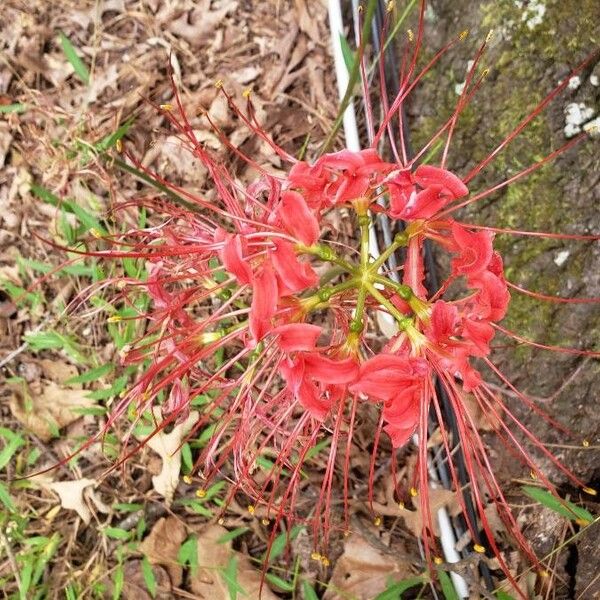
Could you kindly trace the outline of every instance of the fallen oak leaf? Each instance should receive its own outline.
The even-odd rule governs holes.
[[[390,580],[399,581],[413,576],[409,568],[409,562],[403,557],[395,557],[386,554],[373,546],[363,537],[356,533],[346,539],[342,556],[337,560],[327,590],[323,596],[324,600],[333,600],[340,597],[351,597],[357,600],[370,600],[382,592],[388,587]]]
[[[90,523],[92,515],[91,511],[86,501],[86,497],[89,498],[100,512],[109,513],[111,509],[103,503],[95,494],[94,490],[88,490],[88,488],[98,486],[98,481],[94,479],[83,478],[77,480],[52,482],[43,475],[31,477],[33,482],[48,490],[52,491],[58,495],[61,507],[68,510],[74,510],[86,525]]]
[[[395,504],[384,504],[373,501],[373,510],[378,514],[386,516],[398,516],[402,517],[407,528],[417,537],[421,536],[424,523],[424,518],[419,498],[417,497],[412,499],[416,510],[410,510]],[[444,507],[448,509],[450,516],[455,516],[461,512],[458,500],[454,491],[441,488],[430,488],[428,492],[429,506],[434,534],[439,537],[439,526],[436,514],[438,510]]]
[[[199,413],[193,410],[184,421],[176,425],[170,433],[166,433],[162,430],[148,440],[147,446],[159,455],[162,460],[162,468],[160,473],[152,477],[153,486],[155,491],[165,498],[166,504],[170,505],[173,499],[174,493],[179,481],[181,468],[181,448],[187,435],[199,418]],[[157,407],[152,411],[158,425],[162,423],[161,409]],[[145,436],[137,435],[138,439],[145,439]]]
[[[43,383],[40,393],[35,393],[24,381],[11,385],[13,393],[9,401],[9,407],[14,417],[21,422],[23,426],[44,441],[48,441],[62,428],[77,420],[81,416],[76,412],[76,408],[88,408],[94,405],[95,401],[86,396],[87,392],[80,390],[63,388],[53,382]]]
[[[180,546],[186,540],[186,529],[183,523],[175,517],[170,516],[166,518],[160,518],[154,525],[149,535],[143,540],[139,546],[139,551],[146,555],[151,564],[164,566],[168,573],[173,586],[178,587],[182,583],[183,575],[183,569],[177,559]]]
[[[219,542],[222,537],[228,533],[227,529],[218,525],[209,525],[198,532],[197,546],[198,568],[191,578],[190,583],[191,591],[199,598],[214,600],[231,600],[229,589],[230,580],[224,571],[235,561],[235,579],[236,587],[243,589],[244,593],[238,594],[248,600],[278,600],[278,596],[274,594],[266,584],[261,587],[261,573],[253,567],[248,556],[233,550],[231,540]]]
[[[62,384],[69,379],[78,375],[77,367],[62,360],[41,359],[39,363],[45,378],[59,384]],[[72,387],[82,387],[80,386],[69,386]]]

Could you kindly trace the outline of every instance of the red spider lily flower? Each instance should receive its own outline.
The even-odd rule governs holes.
[[[301,405],[315,418],[319,420],[324,420],[333,405],[333,399],[336,395],[336,387],[353,382],[358,373],[358,364],[352,359],[333,360],[315,352],[301,352],[281,364],[281,374],[295,395]]]
[[[427,362],[421,358],[413,358],[405,355],[379,354],[368,360],[361,365],[358,380],[349,387],[350,391],[354,393],[361,393],[373,398],[384,401],[388,401],[397,396],[400,390],[411,387],[416,382],[422,381],[428,374],[429,370]]]
[[[417,429],[421,416],[422,406],[421,401],[423,385],[415,385],[403,391],[401,395],[386,403],[383,409],[382,415],[385,422],[383,429],[389,437],[393,448],[400,448],[406,445]]]
[[[294,164],[291,169],[288,176],[288,180],[291,187],[301,189],[307,203],[310,208],[320,210],[327,203],[326,192],[327,187],[331,180],[331,174],[329,170],[325,168],[322,162],[318,162],[314,165],[310,165],[303,160]]]
[[[280,348],[286,353],[297,352],[297,351],[308,352],[315,350],[317,341],[322,332],[322,327],[306,323],[292,323],[290,324],[282,325],[274,328],[271,332],[274,336],[278,336],[277,343]]]
[[[304,198],[300,193],[292,191],[285,191],[281,197],[281,203],[278,210],[278,214],[281,218],[285,229],[294,237],[305,245],[310,246],[317,242],[319,235],[319,225],[317,219],[309,208]]]
[[[215,242],[220,243],[219,256],[224,266],[229,273],[235,276],[239,283],[243,285],[252,283],[253,278],[253,273],[248,258],[247,244],[245,238],[239,234],[234,234],[228,233],[221,228],[217,228],[214,235]]]
[[[493,247],[492,243],[494,235],[492,232],[486,231],[471,232],[464,227],[456,223],[452,223],[452,238],[455,243],[459,255],[452,260],[452,272],[456,275],[466,275],[472,277],[487,269],[492,259],[493,253]]]
[[[513,516],[467,406],[465,394],[470,393],[483,413],[495,418],[498,437],[539,480],[553,489],[532,457],[526,443],[547,458],[575,484],[584,487],[516,417],[501,395],[485,381],[477,367],[482,364],[524,405],[560,429],[530,398],[520,392],[492,362],[490,347],[497,329],[511,335],[498,323],[505,315],[511,298],[501,257],[493,251],[493,228],[455,222],[453,211],[488,195],[489,189],[456,203],[468,194],[467,184],[497,155],[497,149],[462,178],[445,169],[445,154],[439,166],[416,165],[429,147],[444,135],[449,145],[457,118],[478,85],[472,78],[452,117],[410,162],[405,147],[399,147],[395,164],[385,162],[374,148],[399,113],[407,95],[423,76],[415,71],[424,18],[423,2],[414,58],[406,61],[397,98],[386,109],[372,148],[358,152],[342,151],[321,156],[312,164],[294,161],[255,122],[250,101],[247,115],[221,90],[235,114],[284,161],[287,174],[277,179],[262,170],[256,161],[224,140],[232,154],[262,173],[258,180],[244,187],[195,137],[183,109],[165,115],[209,172],[214,193],[210,202],[170,184],[127,152],[124,156],[178,199],[179,204],[156,204],[168,217],[164,224],[104,240],[110,248],[80,253],[103,258],[136,258],[150,263],[148,280],[128,281],[117,297],[135,307],[135,295],[145,288],[151,300],[150,308],[136,309],[150,323],[143,338],[135,341],[123,359],[125,364],[139,364],[144,370],[135,385],[117,402],[104,431],[133,404],[140,419],[157,405],[163,406],[165,427],[185,414],[194,397],[206,398],[201,416],[190,436],[206,428],[212,435],[194,465],[207,481],[221,473],[234,483],[228,502],[241,490],[274,521],[273,539],[282,520],[312,522],[315,549],[325,550],[330,535],[338,527],[347,531],[352,439],[367,399],[380,416],[373,428],[373,462],[377,459],[382,431],[393,449],[407,444],[414,433],[418,435],[417,466],[409,478],[419,493],[424,519],[422,535],[430,565],[438,547],[428,508],[429,472],[427,440],[429,413],[436,415],[453,487],[462,503],[462,484],[453,457],[454,444],[460,444],[478,518],[466,524],[474,541],[485,538],[504,575],[518,588],[491,530],[486,511],[486,497],[497,506],[500,517],[523,551],[536,564],[536,559]],[[318,498],[308,509],[298,501],[301,477],[307,453],[326,436],[330,443]],[[369,205],[378,197],[388,201],[384,208],[392,219],[403,221],[402,230],[379,259],[371,255]],[[343,203],[357,217],[357,249],[321,238],[321,220],[327,210],[339,210]],[[451,273],[438,290],[426,290],[423,247],[427,238],[451,260]],[[376,312],[387,312],[397,325],[398,334],[386,343],[372,326]],[[402,285],[388,271],[384,260],[399,249],[405,252],[401,259]],[[456,421],[456,439],[443,422],[441,390]],[[331,507],[337,498],[345,508],[343,519],[335,523]],[[269,470],[256,473],[264,452],[275,457]],[[395,481],[393,494],[399,502],[406,494],[406,484]],[[520,123],[498,148],[502,149],[523,128]],[[594,351],[557,349],[597,357]],[[453,284],[464,286],[451,297],[447,293]],[[495,186],[492,192],[518,179],[520,175]],[[371,474],[368,493],[372,497],[375,483]]]
[[[318,281],[318,276],[312,267],[308,262],[300,260],[291,243],[278,238],[273,238],[272,243],[275,249],[270,253],[270,257],[272,264],[277,276],[278,286],[280,296],[289,296],[315,286]]]
[[[409,221],[420,219],[430,219],[451,202],[468,194],[468,187],[455,175],[447,170],[427,165],[420,165],[413,174],[408,170],[402,170],[386,182],[390,189],[391,197],[389,215],[394,218]],[[421,187],[421,191],[417,192],[417,186]]]
[[[270,261],[265,261],[259,273],[254,277],[253,288],[253,296],[250,311],[249,325],[251,334],[256,342],[260,341],[266,333],[272,329],[271,320],[275,313],[277,308],[278,294],[278,289],[276,276]]]

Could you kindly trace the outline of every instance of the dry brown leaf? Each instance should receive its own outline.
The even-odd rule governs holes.
[[[220,573],[228,564],[232,557],[237,558],[237,582],[246,594],[239,594],[248,600],[277,600],[278,598],[265,584],[260,592],[261,573],[253,567],[247,555],[232,550],[231,541],[224,543],[217,542],[228,530],[218,525],[209,525],[198,533],[198,563],[199,567],[195,575],[190,579],[191,590],[199,599],[214,600],[231,600],[226,581]]]
[[[75,366],[62,360],[41,359],[39,363],[43,373],[44,377],[56,383],[62,384],[67,380],[78,375],[78,371]]]
[[[90,523],[92,514],[84,496],[84,491],[91,486],[96,486],[98,482],[94,479],[83,478],[78,480],[53,482],[47,481],[42,477],[33,480],[43,487],[56,493],[59,497],[61,506],[66,509],[75,511],[86,525]],[[93,490],[91,490],[91,495],[86,492],[86,496],[93,501],[96,506],[101,512],[107,513],[111,510],[95,496]]]
[[[10,131],[10,127],[8,122],[0,122],[0,168],[4,167],[5,160],[12,142],[13,138]]]
[[[9,401],[9,405],[12,413],[23,425],[27,429],[36,435],[43,441],[51,440],[55,431],[68,425],[80,417],[73,409],[91,407],[95,402],[87,396],[85,390],[65,389],[53,382],[44,383],[39,394],[34,392],[26,383],[20,383],[12,386],[13,394]]]
[[[157,475],[152,477],[153,486],[156,492],[164,497],[167,505],[172,502],[174,493],[179,481],[181,465],[181,447],[186,436],[199,418],[199,413],[195,411],[190,413],[186,420],[176,425],[169,434],[162,431],[155,435],[147,442],[147,446],[157,453],[162,458],[162,471]],[[157,407],[153,412],[158,425],[162,422],[161,410]]]
[[[175,19],[170,19],[168,23],[168,28],[170,32],[187,40],[193,46],[198,46],[209,42],[213,37],[218,26],[224,21],[224,17],[237,9],[238,1],[233,1],[225,2],[223,6],[215,10],[211,10],[211,0],[200,0],[191,10],[185,12]]]
[[[170,516],[158,520],[153,527],[150,533],[142,542],[139,547],[140,552],[144,553],[152,564],[163,565],[169,574],[170,579],[173,586],[180,586],[183,576],[183,570],[177,559],[179,548],[186,538],[186,530],[184,524],[177,518]]]
[[[343,553],[336,563],[329,583],[330,587],[323,596],[324,600],[332,600],[342,597],[351,597],[357,600],[370,600],[386,589],[390,580],[400,580],[412,575],[409,570],[407,561],[387,555],[375,548],[365,539],[354,533],[346,540]]]
[[[300,30],[305,33],[315,42],[320,43],[321,39],[318,26],[318,22],[316,17],[317,9],[321,9],[318,2],[311,2],[310,4],[313,14],[309,11],[306,0],[295,0],[294,4]],[[321,14],[317,15],[323,20],[324,15],[322,10],[320,10]]]
[[[496,431],[499,426],[499,419],[490,411],[485,413],[475,398],[472,394],[463,394],[462,401],[466,408],[477,430],[482,431]]]
[[[121,595],[122,600],[172,600],[174,597],[172,587],[169,576],[166,570],[162,567],[154,565],[152,569],[156,582],[156,593],[154,596],[150,594],[144,579],[141,560],[132,560],[126,562],[124,569],[124,583]]]
[[[205,182],[208,171],[191,152],[188,145],[176,136],[170,136],[165,139],[163,143],[156,146],[150,150],[145,158],[144,162],[158,158],[159,162],[159,170],[161,171],[167,168],[179,176],[185,178],[191,185],[200,186]],[[215,145],[221,147],[216,137],[209,133],[199,130],[193,131],[198,141],[214,149]]]
[[[447,508],[451,516],[459,514],[461,509],[454,491],[441,488],[430,489],[429,490],[429,504],[433,529],[436,536],[439,536],[439,527],[436,515],[437,511],[443,507]],[[425,518],[422,511],[418,495],[413,501],[415,505],[416,509],[412,511],[405,509],[400,510],[400,515],[404,520],[406,527],[417,537],[421,536]]]

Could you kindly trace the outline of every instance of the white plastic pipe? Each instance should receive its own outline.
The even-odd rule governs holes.
[[[328,0],[328,7],[329,21],[331,36],[338,91],[340,101],[344,97],[349,81],[349,74],[345,62],[339,37],[344,35],[343,22],[340,3],[339,0]],[[358,151],[361,149],[353,100],[351,99],[343,115],[343,125],[347,149],[353,151]]]

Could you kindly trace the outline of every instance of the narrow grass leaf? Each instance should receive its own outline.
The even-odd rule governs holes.
[[[345,36],[340,33],[339,38],[341,48],[345,64],[349,73],[354,65],[355,56]]]
[[[9,511],[14,512],[17,510],[13,502],[7,487],[6,487],[4,483],[0,482],[0,501]]]
[[[61,31],[59,34],[62,48],[67,59],[72,66],[75,72],[84,84],[88,85],[90,80],[90,76],[88,68],[78,54],[69,38]]]
[[[288,543],[296,538],[305,527],[298,525],[293,527],[289,533],[283,532],[276,537],[268,553],[268,560],[272,561],[278,558],[284,551]],[[267,553],[263,557],[263,562],[267,557]]]
[[[460,599],[455,589],[450,576],[446,571],[439,570],[438,575],[440,583],[445,600],[460,600]]]
[[[114,370],[114,364],[106,364],[92,369],[91,369],[77,376],[72,377],[65,381],[67,385],[88,383],[94,381],[96,381],[109,373]]]
[[[189,567],[191,571],[192,576],[195,576],[198,569],[198,554],[197,550],[198,546],[197,536],[193,535],[186,539],[179,549],[177,559],[180,565]]]
[[[153,598],[156,597],[157,587],[157,583],[156,578],[151,565],[147,557],[145,555],[142,560],[141,567],[144,582],[148,591]]]
[[[241,586],[238,582],[237,575],[237,558],[233,555],[229,561],[227,567],[221,570],[221,575],[227,586],[231,600],[236,600],[239,593],[245,596],[247,595],[246,591]]]
[[[303,581],[302,584],[302,589],[304,597],[305,600],[319,600],[318,596],[316,592],[312,586],[307,581]]]
[[[112,527],[107,527],[102,530],[105,535],[110,538],[118,540],[129,540],[131,537],[131,532],[120,528]]]
[[[217,543],[221,544],[226,543],[230,541],[239,537],[248,531],[249,531],[249,527],[238,527],[224,534],[217,539]]]
[[[385,590],[375,597],[375,600],[398,600],[405,591],[411,588],[419,585],[423,585],[426,581],[424,577],[415,577],[392,583]]]
[[[295,586],[290,582],[286,581],[278,576],[271,573],[267,573],[265,577],[267,581],[276,587],[285,592],[293,592]]]
[[[0,105],[0,114],[21,113],[25,112],[29,108],[26,104],[18,102],[20,103],[16,103],[5,105]]]
[[[522,490],[526,495],[550,509],[565,517],[585,525],[594,521],[594,516],[587,510],[569,501],[557,498],[548,491],[544,489],[532,486],[522,486]]]

